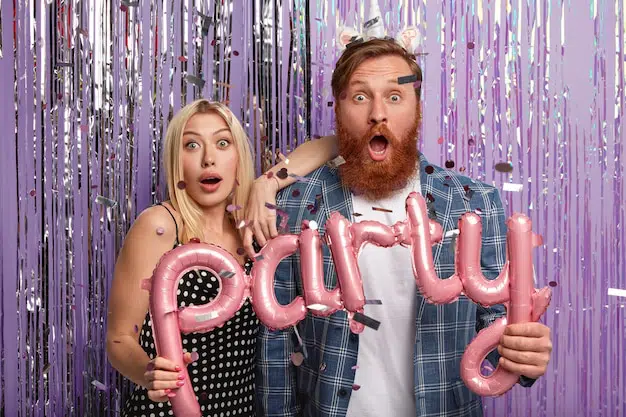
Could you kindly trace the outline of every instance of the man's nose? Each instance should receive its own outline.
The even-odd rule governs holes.
[[[387,122],[387,110],[385,104],[381,98],[376,98],[372,101],[372,105],[370,111],[370,115],[369,119],[370,123],[374,125]]]

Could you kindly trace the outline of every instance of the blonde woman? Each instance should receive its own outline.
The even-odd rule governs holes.
[[[254,374],[256,338],[258,323],[249,301],[222,327],[207,333],[183,335],[182,339],[191,381],[185,380],[174,364],[165,358],[157,357],[148,313],[149,293],[141,288],[141,281],[150,276],[162,254],[193,239],[215,244],[229,251],[249,273],[251,264],[244,256],[242,241],[236,226],[242,220],[244,209],[227,211],[228,205],[245,207],[253,182],[253,160],[248,140],[239,122],[225,105],[198,99],[180,110],[170,122],[166,136],[164,158],[169,200],[146,209],[138,217],[129,231],[117,260],[110,296],[107,335],[107,351],[110,363],[124,376],[136,384],[136,388],[123,407],[122,416],[173,416],[168,400],[176,395],[177,389],[185,384],[192,384],[204,415],[254,416]],[[207,271],[200,270],[185,274],[178,286],[178,301],[180,307],[208,303],[216,296],[219,288],[218,280]],[[307,174],[328,160],[326,139],[318,143],[308,143],[291,154],[290,159],[297,175]],[[278,185],[282,188],[294,181],[290,178]],[[256,183],[272,180],[264,176]]]

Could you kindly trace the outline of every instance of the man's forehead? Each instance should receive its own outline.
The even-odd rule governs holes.
[[[400,57],[383,57],[375,59],[371,59],[364,62],[356,68],[350,78],[349,86],[357,85],[365,85],[375,83],[389,83],[398,84],[398,78],[403,76],[412,75],[409,65]]]

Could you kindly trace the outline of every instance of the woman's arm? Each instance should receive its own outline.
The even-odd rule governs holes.
[[[171,249],[175,239],[175,225],[164,207],[154,206],[144,211],[136,220],[127,235],[117,261],[110,293],[106,341],[108,358],[113,367],[136,384],[152,389],[154,384],[154,373],[146,372],[150,359],[139,343],[139,333],[149,308],[149,292],[141,288],[141,280],[151,277],[155,266],[164,253]],[[163,228],[163,235],[156,232],[158,228]]]
[[[243,228],[243,245],[249,257],[254,257],[255,252],[252,246],[253,236],[260,246],[264,246],[268,239],[278,236],[276,225],[276,211],[267,207],[266,202],[274,206],[276,202],[276,192],[294,183],[297,179],[292,176],[305,176],[329,161],[338,156],[337,136],[326,136],[317,140],[305,142],[299,146],[284,160],[279,163],[255,180],[250,193],[245,209],[245,217],[249,222],[249,227]],[[278,173],[284,169],[288,172],[287,177]]]
[[[329,161],[338,156],[338,149],[337,138],[334,136],[325,136],[315,140],[310,140],[300,145],[289,155],[287,159],[282,161],[271,168],[264,174],[259,177],[256,181],[272,180],[267,181],[276,185],[274,194],[280,190],[294,183],[297,179],[290,175],[285,178],[278,177],[277,173],[283,169],[286,169],[288,173],[297,176],[305,176]]]

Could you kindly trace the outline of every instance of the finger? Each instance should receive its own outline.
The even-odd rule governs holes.
[[[278,236],[279,235],[277,229],[276,222],[276,218],[274,215],[274,218],[269,220],[269,234],[270,238],[274,238]]]
[[[185,363],[187,365],[196,361],[199,359],[199,355],[198,353],[194,351],[195,352],[189,352],[184,354],[184,358],[183,359]]]
[[[168,395],[166,391],[166,390],[148,390],[148,397],[151,401],[156,402],[164,402],[168,400]],[[171,392],[172,391],[168,390],[167,391]]]
[[[257,242],[261,247],[265,246],[266,242],[265,236],[263,234],[262,229],[259,224],[259,222],[255,222],[252,226],[254,234],[254,236]]]
[[[519,351],[499,346],[498,351],[504,358],[513,362],[520,364],[535,366],[540,367],[544,367],[548,364],[549,358],[545,353],[534,352],[524,351]]]
[[[546,352],[550,352],[552,348],[550,340],[545,338],[503,335],[500,340],[500,345],[507,348],[519,351]]]
[[[244,233],[243,243],[243,247],[248,257],[252,259],[256,256],[256,254],[253,247],[253,234],[252,230],[248,227],[246,227]]]
[[[184,379],[184,374],[181,372],[175,372],[156,370],[151,372],[147,372],[145,376],[148,381],[173,381],[180,380]]]
[[[174,380],[154,380],[149,382],[147,388],[150,390],[165,390],[167,389],[174,390],[181,387],[181,386],[185,385],[186,381],[184,379],[180,380],[179,378]]]
[[[549,337],[550,333],[550,329],[546,326],[540,323],[534,322],[527,322],[525,323],[520,323],[510,324],[505,327],[504,334],[513,336],[540,337]]]
[[[268,222],[267,220],[260,223],[261,230],[266,241],[270,239],[271,239],[271,237],[269,229],[269,220]]]
[[[521,364],[511,361],[503,357],[501,357],[499,361],[499,365],[506,370],[515,374],[519,375],[523,375],[530,378],[536,379],[540,377],[545,373],[545,369],[536,366]]]
[[[181,370],[179,366],[174,363],[175,362],[169,360],[162,357],[157,357],[151,361],[154,365],[155,370],[156,369],[169,371],[176,372]]]

